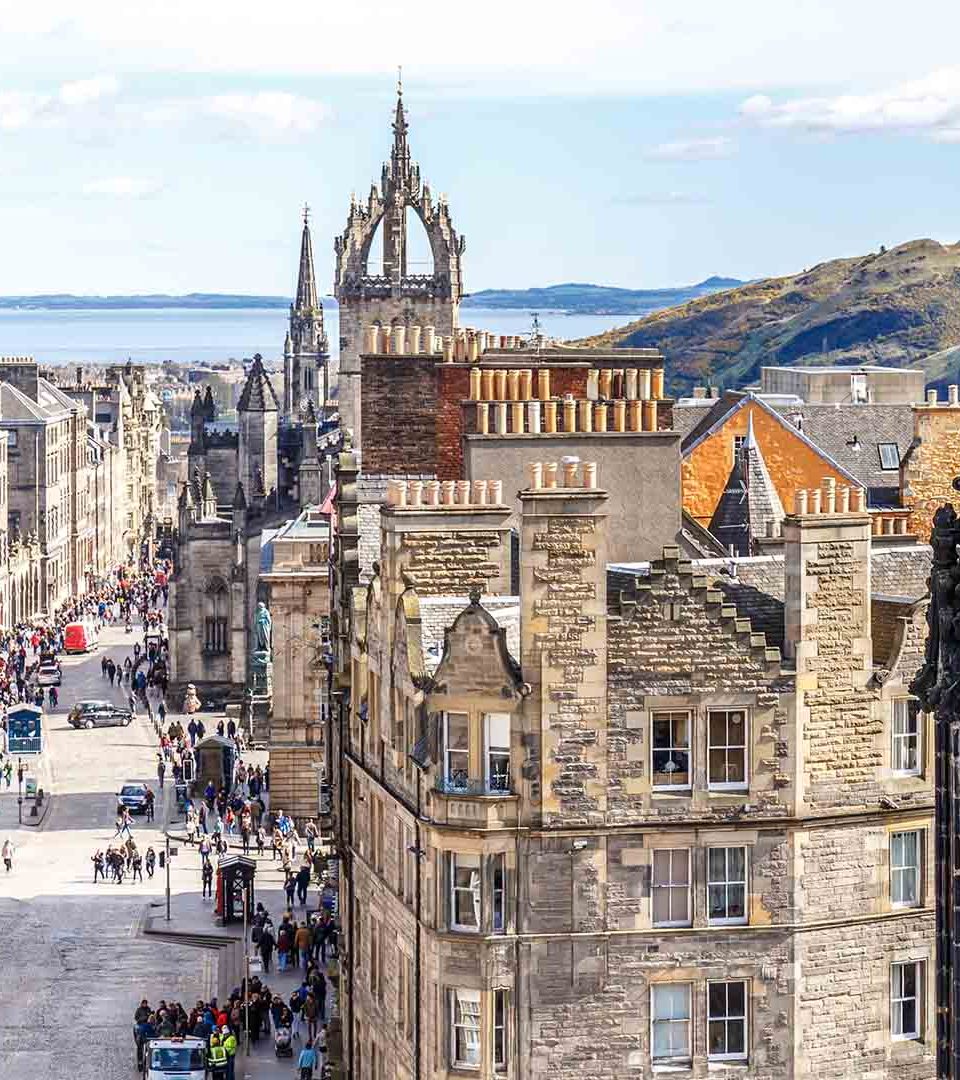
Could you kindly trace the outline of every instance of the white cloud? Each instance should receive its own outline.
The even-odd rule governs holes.
[[[648,159],[671,161],[695,161],[727,158],[733,155],[736,150],[736,142],[725,135],[707,138],[673,141],[660,144],[649,149],[645,155]]]
[[[522,93],[587,94],[612,87],[652,92],[733,88],[747,92],[771,87],[827,85],[840,79],[909,78],[919,55],[932,67],[951,63],[960,29],[960,6],[940,0],[914,0],[908,5],[877,4],[875,0],[805,0],[801,4],[771,5],[768,0],[740,0],[721,6],[714,0],[685,0],[680,17],[676,0],[592,0],[587,18],[577,0],[487,0],[483,5],[444,5],[426,0],[411,19],[409,6],[390,0],[354,0],[349,4],[246,0],[103,0],[83,5],[73,0],[46,0],[42,5],[0,0],[0,44],[8,73],[12,62],[22,74],[82,69],[84,63],[96,71],[106,55],[118,71],[322,77],[356,75],[390,79],[399,59],[416,84],[469,85],[489,96]]]
[[[960,141],[960,66],[937,71],[921,79],[903,83],[871,93],[801,98],[779,102],[766,95],[755,95],[742,102],[740,113],[748,121],[761,127],[831,134],[886,132],[927,136],[940,141]]]
[[[231,93],[204,98],[197,101],[180,103],[184,109],[197,111],[202,115],[221,123],[231,132],[254,135],[268,138],[311,133],[316,130],[329,114],[329,107],[316,100],[287,92],[266,91],[254,93]]]
[[[119,81],[114,75],[105,75],[72,82],[65,83],[60,87],[58,98],[61,103],[67,106],[81,106],[93,103],[103,98],[117,95],[120,86]]]
[[[87,196],[102,196],[120,198],[143,198],[159,193],[163,186],[158,180],[119,175],[102,178],[86,183],[82,189],[82,193]]]

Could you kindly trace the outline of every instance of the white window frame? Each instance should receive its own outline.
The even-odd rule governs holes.
[[[707,1032],[707,1051],[708,1061],[733,1061],[746,1062],[749,1058],[749,984],[745,979],[724,980],[708,981],[707,986],[706,1014]],[[712,1023],[724,1023],[725,1033],[728,1040],[730,1023],[742,1022],[743,1027],[743,1051],[728,1053],[710,1053],[710,1024]],[[726,988],[737,983],[743,987],[743,1014],[729,1013],[729,992],[725,993],[726,1006],[724,1015],[714,1017],[710,1011],[710,986],[722,986]]]
[[[650,755],[651,783],[654,791],[673,792],[691,791],[692,787],[694,759],[692,746],[693,716],[691,710],[677,709],[655,709],[650,712]],[[686,784],[658,783],[656,778],[663,775],[654,769],[654,754],[665,751],[671,753],[675,751],[686,753],[688,760]],[[671,718],[671,728],[670,745],[666,747],[657,747],[653,738],[657,719],[668,717],[686,716],[687,738],[686,745],[674,744],[673,720]]]
[[[720,791],[747,791],[749,786],[749,753],[750,711],[745,707],[724,707],[722,708],[708,708],[707,713],[707,781],[709,790]],[[743,717],[743,744],[735,744],[728,742],[716,745],[711,742],[711,719],[714,714],[723,714],[728,717],[733,713],[740,713]],[[730,751],[742,751],[743,759],[743,780],[733,781],[714,781],[711,777],[711,755],[713,750],[724,750],[728,765]],[[728,718],[725,725],[728,741],[730,722]]]
[[[891,766],[894,774],[900,776],[920,776],[923,772],[922,752],[923,748],[923,714],[920,709],[917,699],[909,697],[893,698],[891,713]],[[904,768],[899,764],[903,759],[904,751],[911,741],[915,744],[915,768]],[[911,705],[916,728],[914,732],[897,730],[902,724],[905,729],[910,719]]]
[[[482,927],[481,856],[468,853],[451,852],[448,857],[449,861],[450,889],[450,926],[453,931],[478,934]],[[462,924],[457,921],[457,901],[459,893],[469,893],[477,925]],[[458,860],[463,869],[470,869],[472,880],[470,886],[461,886],[457,884]],[[476,860],[476,867],[466,865],[468,860]]]
[[[897,908],[913,908],[921,906],[922,873],[923,861],[924,829],[912,829],[892,832],[889,839],[890,887],[891,906]],[[901,851],[897,851],[897,839],[913,836],[915,859],[913,863],[905,862],[901,845]],[[901,883],[912,878],[913,883],[913,900],[896,899],[896,882],[901,882],[900,890],[902,895],[903,887]]]
[[[745,845],[718,846],[707,847],[706,870],[706,898],[708,925],[714,926],[729,925],[747,925],[749,916],[748,900],[749,896],[748,884],[749,880],[749,850]],[[731,888],[743,887],[743,916],[711,917],[710,887],[724,887],[727,902],[726,906],[729,911],[729,897]],[[724,879],[711,878],[710,855],[714,851],[724,851]],[[730,851],[741,851],[743,855],[743,877],[741,881],[730,877]]]
[[[923,1015],[925,966],[923,961],[912,960],[892,963],[890,972],[891,1038],[895,1041],[922,1041],[924,1022]],[[914,1023],[913,1030],[907,1031],[902,1030],[903,1026],[902,1008],[905,1002],[914,1002]],[[915,995],[904,995],[903,990],[903,975],[906,968],[913,968],[915,979]],[[898,1023],[898,1010],[901,1012]]]
[[[481,1022],[481,996],[479,990],[451,989],[449,993],[450,1051],[450,1064],[452,1068],[475,1070],[479,1071],[482,1065]],[[465,1034],[465,1045],[475,1040],[475,1060],[471,1061],[458,1056],[457,1045],[457,1035],[460,1030],[473,1034],[473,1040]],[[476,1007],[458,1012],[458,1006],[461,1001],[465,1004]],[[475,1025],[464,1021],[469,1017],[475,1017]]]
[[[451,750],[450,745],[450,721],[451,713],[443,712],[444,731],[443,764],[444,779],[449,785],[455,781],[450,766],[451,754],[460,755],[464,760],[464,766],[463,770],[465,787],[469,787],[470,758],[469,743],[469,714],[457,712],[452,715],[465,718],[467,728],[467,745],[466,749],[458,748]]]
[[[671,1064],[676,1065],[690,1063],[692,1059],[692,1016],[693,996],[691,983],[654,983],[651,987],[650,1014],[650,1051],[651,1059],[655,1066]],[[686,1025],[686,1047],[684,1053],[661,1056],[655,1055],[657,1024],[670,1025],[671,1032],[674,1025]],[[658,1017],[657,1005],[658,991],[682,988],[686,990],[686,1017]]]
[[[509,713],[486,713],[484,717],[484,777],[485,789],[489,792],[494,793],[501,792],[506,793],[511,790],[511,759],[510,736],[512,719]],[[507,724],[507,746],[495,746],[491,744],[491,721],[493,717],[504,718]],[[495,753],[499,757],[505,756],[507,760],[506,787],[494,787],[493,780],[492,758]]]
[[[651,867],[651,922],[654,927],[687,927],[692,925],[692,895],[691,848],[658,848],[652,850]],[[658,890],[666,892],[671,916],[674,908],[674,892],[685,891],[686,918],[681,919],[670,918],[658,921],[656,917],[656,899]],[[656,873],[658,855],[669,855],[669,881],[658,883]],[[678,863],[685,864],[685,882],[674,881]],[[678,861],[677,856],[685,857]]]

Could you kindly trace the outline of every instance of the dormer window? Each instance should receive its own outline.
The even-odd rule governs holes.
[[[505,713],[492,713],[485,716],[486,738],[486,779],[488,791],[510,791],[510,715]]]
[[[469,777],[469,718],[467,714],[459,713],[444,713],[444,780],[448,790],[467,790]]]

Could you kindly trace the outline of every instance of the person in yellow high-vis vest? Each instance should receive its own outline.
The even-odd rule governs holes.
[[[208,1058],[212,1077],[216,1080],[226,1080],[228,1068],[228,1055],[217,1034],[211,1035]]]
[[[221,1045],[227,1055],[227,1080],[234,1080],[235,1074],[235,1061],[238,1045],[237,1038],[226,1025],[221,1028]]]

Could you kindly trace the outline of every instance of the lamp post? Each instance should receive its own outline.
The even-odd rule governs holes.
[[[22,760],[22,758],[18,757],[17,775],[18,779],[18,824],[22,826],[23,785],[26,771],[26,767]]]

